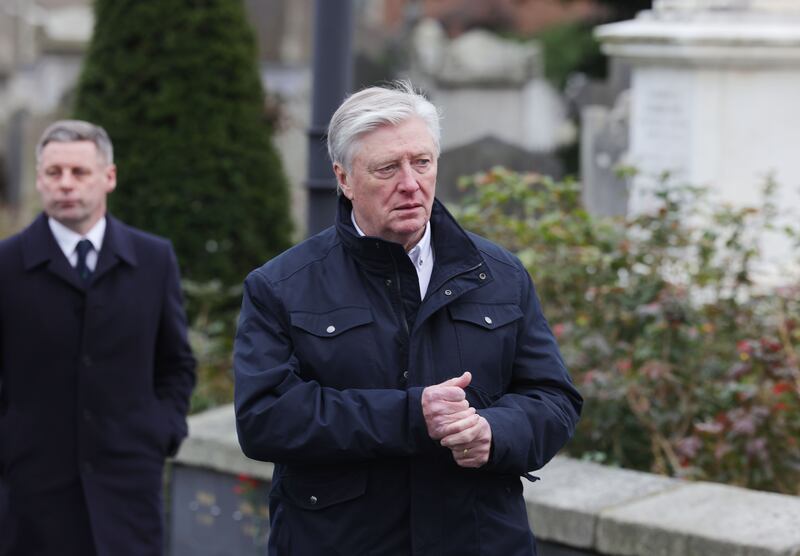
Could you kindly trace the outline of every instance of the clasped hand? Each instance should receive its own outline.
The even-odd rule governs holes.
[[[457,464],[463,467],[476,468],[485,464],[489,459],[492,435],[488,420],[476,413],[476,409],[469,405],[464,390],[471,381],[471,372],[465,372],[460,376],[425,388],[422,395],[422,410],[430,437],[440,441],[441,445],[450,449]]]

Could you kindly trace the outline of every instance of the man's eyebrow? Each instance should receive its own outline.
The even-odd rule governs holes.
[[[368,168],[379,168],[386,165],[394,163],[405,158],[405,155],[400,155],[402,156],[381,159],[372,164],[368,165]],[[432,158],[434,154],[429,150],[423,150],[411,154],[409,157],[411,160],[423,157],[427,157]]]

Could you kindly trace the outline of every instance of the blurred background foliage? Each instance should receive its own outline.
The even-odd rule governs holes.
[[[713,204],[704,189],[688,187],[660,187],[654,192],[658,207],[654,212],[624,219],[594,218],[580,204],[580,185],[572,180],[557,182],[537,175],[521,174],[499,169],[462,179],[471,196],[456,212],[464,226],[513,250],[531,272],[548,318],[576,384],[586,398],[585,412],[569,451],[571,455],[635,469],[794,494],[800,493],[800,376],[796,351],[800,341],[798,287],[759,288],[753,281],[759,231],[787,234],[796,242],[795,230],[773,228],[776,209],[770,202],[776,184],[767,182],[762,207],[737,209]]]
[[[224,287],[240,284],[248,272],[289,246],[292,231],[287,180],[272,140],[273,107],[267,102],[258,69],[255,38],[241,1],[206,0],[200,9],[187,9],[185,1],[138,2],[134,0],[97,0],[95,29],[77,89],[74,116],[101,124],[114,140],[120,187],[108,198],[111,212],[132,225],[172,239],[184,278],[196,282],[219,280]],[[198,317],[193,297],[190,291],[190,310]]]
[[[543,55],[545,75],[550,82],[561,91],[565,87],[570,76],[578,72],[591,77],[600,78],[605,77],[607,73],[607,58],[602,54],[599,43],[593,36],[594,24],[589,22],[569,22],[548,28],[536,34],[533,38],[541,46]]]
[[[247,273],[291,245],[292,228],[288,184],[271,136],[279,118],[273,97],[265,96],[257,63],[256,41],[241,1],[206,0],[200,9],[187,9],[184,1],[139,2],[134,0],[98,0],[95,5],[96,25],[76,93],[75,117],[92,121],[105,127],[114,141],[120,186],[109,198],[110,211],[127,223],[169,238],[174,244],[183,276],[191,342],[198,360],[198,380],[192,401],[192,412],[232,401],[231,355],[243,280]]]
[[[195,413],[233,401],[233,386],[232,355],[235,332],[242,293],[242,284],[227,286],[218,280],[199,282],[184,279],[183,288],[188,301],[190,323],[189,338],[197,363],[197,382],[191,398],[191,412]]]

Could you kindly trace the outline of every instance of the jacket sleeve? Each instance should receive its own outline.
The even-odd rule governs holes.
[[[244,283],[243,303],[234,347],[235,403],[238,438],[243,452],[252,459],[285,463],[338,463],[364,461],[382,457],[407,456],[436,449],[438,445],[428,436],[421,408],[422,387],[406,389],[353,389],[337,390],[303,378],[289,332],[289,321],[281,302],[269,281],[256,270]],[[358,354],[354,352],[353,359],[357,365]]]
[[[170,246],[168,250],[163,299],[156,343],[154,373],[155,395],[160,399],[170,425],[172,435],[169,443],[167,455],[172,456],[177,452],[180,442],[187,434],[186,416],[188,412],[191,393],[195,383],[195,361],[188,341],[187,330],[187,318],[184,310],[178,266],[174,252]]]
[[[478,411],[489,422],[492,432],[492,452],[485,470],[505,473],[522,474],[543,467],[564,445],[572,436],[582,408],[582,398],[572,383],[559,351],[555,338],[545,319],[531,279],[520,263],[520,269],[524,276],[521,299],[524,317],[517,336],[517,351],[513,366],[509,390],[489,407]]]

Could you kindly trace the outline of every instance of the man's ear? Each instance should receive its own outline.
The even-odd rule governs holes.
[[[348,176],[346,171],[343,166],[338,163],[334,163],[333,170],[337,180],[337,184],[343,195],[350,200],[354,199],[353,198],[353,192],[351,187],[348,181]]]
[[[117,169],[114,164],[110,164],[104,169],[105,174],[106,184],[106,192],[109,193],[113,191],[116,187],[117,183]]]

